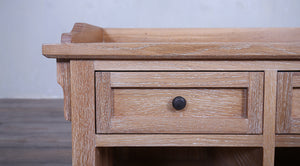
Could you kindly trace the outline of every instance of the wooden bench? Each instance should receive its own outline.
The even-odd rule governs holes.
[[[274,165],[275,147],[300,147],[300,28],[277,28],[215,29],[136,29],[102,28],[82,23],[76,23],[71,32],[62,34],[61,44],[43,44],[43,53],[47,58],[57,58],[57,74],[59,83],[64,89],[65,119],[72,121],[72,159],[73,165],[94,165],[103,166],[122,165],[159,165],[163,163],[171,165],[196,165],[200,163],[207,165],[260,165],[269,166]]]

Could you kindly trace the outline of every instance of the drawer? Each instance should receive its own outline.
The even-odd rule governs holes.
[[[97,133],[227,133],[258,134],[262,132],[263,92],[263,72],[96,72],[96,127]],[[181,103],[173,99],[179,96],[185,99],[185,107],[180,110],[175,109],[174,105]]]
[[[276,133],[279,134],[299,134],[300,132],[300,72],[278,72],[277,103],[276,124]]]

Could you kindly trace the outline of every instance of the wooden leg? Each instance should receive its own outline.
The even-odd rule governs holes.
[[[265,86],[264,103],[265,101],[264,108],[264,126],[263,137],[264,141],[263,146],[263,166],[274,166],[275,145],[275,124],[276,104],[276,100],[277,80],[277,71],[275,70],[268,70],[266,71],[265,72]]]
[[[71,106],[72,114],[71,112],[72,126],[72,166],[96,166],[96,151],[94,138],[95,136],[95,106],[94,83],[94,69],[92,61],[83,61],[78,60],[70,62],[71,70],[71,95]]]

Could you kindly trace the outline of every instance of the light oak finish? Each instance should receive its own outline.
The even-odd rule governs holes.
[[[263,165],[266,166],[272,166],[274,165],[275,145],[275,124],[276,104],[276,99],[277,79],[277,71],[275,70],[268,70],[266,71],[265,72],[265,78],[264,105],[264,121],[263,148]]]
[[[83,23],[76,23],[70,33],[63,33],[61,37],[61,43],[81,43],[97,42],[101,40],[102,40],[102,28]],[[71,85],[70,81],[71,77],[70,72],[70,60],[64,59],[57,59],[57,81],[61,86],[63,90],[64,96],[64,115],[66,120],[71,121]]]
[[[276,133],[279,134],[300,134],[300,80],[300,72],[279,72],[278,75],[278,86],[277,105],[276,122],[277,120],[276,127]]]
[[[58,84],[62,87],[64,96],[64,116],[66,120],[71,121],[71,84],[70,65],[70,61],[68,60],[57,59],[57,80]]]
[[[96,72],[96,119],[97,133],[245,133],[258,134],[262,132],[263,91],[263,73],[261,72],[171,72]],[[172,106],[172,99],[178,96],[182,96],[187,99],[187,104],[186,108],[180,111],[176,111]]]
[[[72,113],[66,111],[66,120],[72,118],[73,156],[73,165],[95,165],[108,166],[141,165],[145,163],[155,165],[163,163],[174,166],[179,165],[234,165],[258,165],[271,166],[275,164],[274,159],[275,147],[299,147],[300,109],[299,101],[300,97],[300,28],[290,28],[204,29],[128,29],[102,28],[82,23],[74,24],[72,32],[62,35],[62,44],[51,44],[43,45],[43,53],[46,57],[58,59],[58,79],[65,92],[66,110],[70,102]],[[171,99],[178,95],[184,96],[188,102],[187,107],[181,111],[174,111],[171,106]],[[71,60],[71,69],[67,66]],[[173,145],[175,149],[169,148]]]
[[[84,23],[75,23],[71,32],[69,33],[63,33],[61,37],[61,43],[86,43],[101,42],[103,39],[103,29],[99,27]]]
[[[71,96],[72,105],[72,165],[101,165],[96,163],[96,151],[94,139],[95,129],[95,102],[94,98],[95,94],[94,89],[94,78],[93,65],[92,61],[70,61],[71,77],[71,94],[77,94]]]
[[[184,134],[149,134],[145,135],[137,134],[132,134],[126,135],[122,134],[118,134],[110,135],[102,134],[95,136],[96,144],[97,147],[137,147],[141,146],[154,147],[196,147],[200,146],[213,147],[217,146],[224,147],[261,147],[263,144],[263,137],[260,135],[206,135],[192,134],[188,135]]]
[[[111,110],[113,109],[112,102],[113,104],[112,98],[113,96],[110,85],[110,73],[105,72],[105,73],[96,72],[95,74],[96,78],[96,86],[95,84],[96,90],[96,110]],[[105,133],[105,132],[109,132],[111,115],[113,114],[113,111],[96,111],[96,132],[101,131]],[[100,94],[99,92],[100,90]]]
[[[104,28],[103,41],[108,43],[112,42],[117,43],[133,43],[162,42],[166,42],[170,43],[177,42],[184,42],[188,43],[199,42],[288,42],[286,43],[295,42],[300,42],[300,33],[299,28]]]
[[[113,97],[114,106],[113,113],[115,117],[122,116],[153,117],[157,118],[162,117],[178,118],[185,117],[208,118],[212,117],[219,118],[230,118],[243,119],[247,117],[247,110],[246,106],[247,98],[247,89],[198,89],[192,88],[194,89],[124,89],[113,89],[114,99]],[[187,106],[181,111],[175,110],[172,105],[172,100],[177,96],[181,96],[185,98],[187,102]],[[211,103],[212,99],[215,103],[213,106]]]
[[[276,135],[275,140],[276,138],[276,147],[300,147],[300,135]]]
[[[300,62],[298,61],[228,61],[230,60],[224,61],[220,61],[208,60],[210,61],[202,60],[204,61],[188,60],[181,61],[175,60],[165,60],[161,61],[147,60],[124,60],[120,61],[112,60],[96,60],[94,62],[95,70],[102,71],[253,71],[276,70],[299,70]]]
[[[227,60],[229,59],[234,60],[243,60],[256,59],[254,60],[282,59],[287,60],[300,59],[300,52],[298,48],[300,47],[300,42],[292,43],[264,43],[266,42],[258,43],[219,43],[173,43],[172,44],[166,43],[110,43],[68,44],[55,44],[43,45],[43,53],[46,57],[51,58],[78,59],[153,59],[160,60],[164,59],[168,60],[172,59],[183,60],[195,59],[204,60],[212,59]]]
[[[70,34],[65,34],[62,36],[63,42],[66,41],[79,44],[48,45],[43,45],[43,54],[50,58],[83,59],[174,59],[180,59],[184,60],[191,59],[259,59],[263,60],[270,59],[299,59],[300,32],[299,28],[264,28],[234,29],[235,28],[214,29],[122,29],[98,28],[87,24],[77,23]],[[90,42],[98,42],[93,44]],[[83,43],[91,43],[89,44],[81,44]]]
[[[203,87],[249,87],[249,73],[245,72],[111,72],[110,77],[111,81],[110,86],[113,88],[144,88],[148,87],[149,88],[153,87],[160,88],[180,88]]]

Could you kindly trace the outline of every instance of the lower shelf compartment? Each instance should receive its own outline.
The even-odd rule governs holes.
[[[298,147],[280,147],[275,149],[275,166],[299,166],[300,164],[300,158],[299,156],[300,152],[300,148]]]
[[[211,166],[229,166],[252,165],[258,166],[262,165],[262,160],[263,152],[262,148],[250,147],[252,148],[236,147],[173,147],[117,147],[113,148],[104,148],[112,155],[111,160],[113,161],[112,165],[115,166],[142,166],[140,165],[149,166]]]

